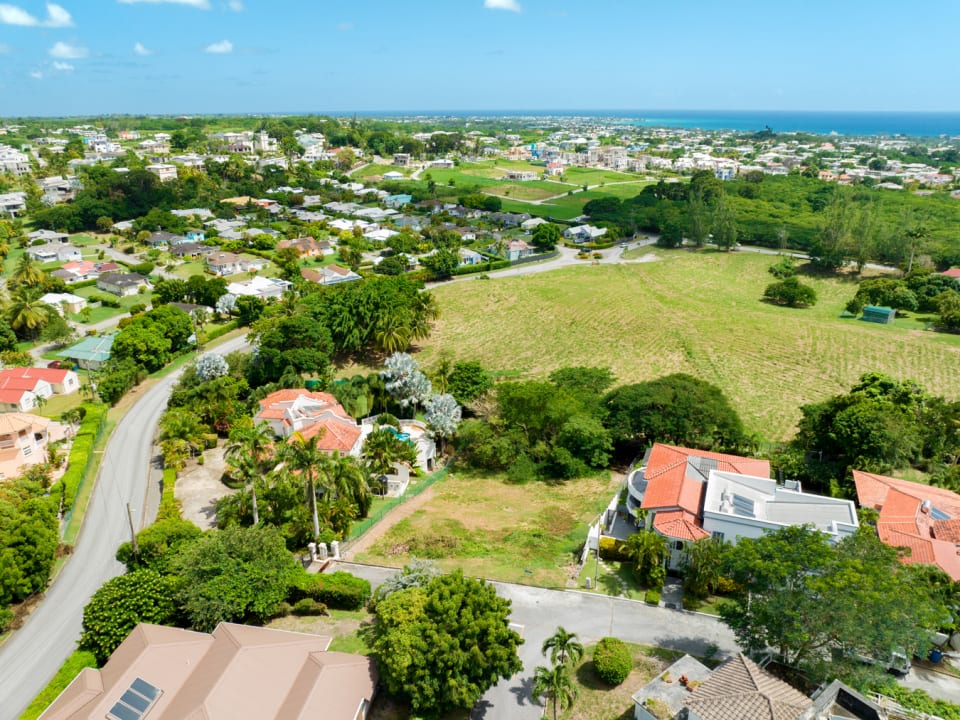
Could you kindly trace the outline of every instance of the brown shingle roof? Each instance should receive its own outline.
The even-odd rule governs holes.
[[[686,704],[702,720],[797,720],[800,714],[812,704],[811,700],[794,688],[768,674],[747,657],[741,653],[713,672],[707,680],[694,690]]]

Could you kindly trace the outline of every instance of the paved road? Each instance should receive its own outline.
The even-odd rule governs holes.
[[[127,502],[134,510],[134,522],[140,527],[152,521],[152,517],[142,518],[152,460],[152,441],[159,418],[165,408],[167,396],[180,373],[175,373],[163,379],[144,393],[118,424],[106,448],[99,476],[75,551],[39,606],[22,629],[16,632],[0,649],[0,720],[14,720],[46,685],[74,648],[82,629],[82,610],[91,595],[107,580],[122,572],[123,566],[114,559],[117,546],[128,539],[130,534],[126,510]],[[217,348],[221,353],[241,349],[245,344],[245,337],[227,340]]]
[[[542,707],[531,699],[533,668],[547,663],[540,651],[543,642],[560,625],[577,634],[583,643],[593,643],[605,636],[617,636],[625,641],[673,648],[702,655],[711,643],[718,647],[720,656],[730,655],[738,650],[733,634],[720,621],[708,616],[647,606],[638,602],[573,591],[561,591],[503,583],[493,583],[499,595],[512,601],[511,622],[520,625],[525,642],[519,650],[524,669],[514,677],[504,680],[487,692],[471,716],[473,720],[536,720],[542,716]],[[340,562],[335,569],[344,570],[367,579],[375,586],[394,573],[396,569]]]

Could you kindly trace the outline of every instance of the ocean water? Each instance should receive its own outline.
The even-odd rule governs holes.
[[[638,111],[631,124],[646,126],[693,128],[716,130],[760,131],[767,127],[776,132],[805,132],[824,135],[831,134],[850,136],[900,135],[920,137],[960,136],[960,112],[845,112],[751,111]]]
[[[648,127],[670,127],[711,130],[761,131],[768,127],[775,132],[804,132],[821,135],[868,136],[960,137],[960,112],[876,112],[721,110],[593,110],[546,109],[542,110],[423,111],[359,113],[365,115],[381,116],[462,117],[566,117],[595,118]]]

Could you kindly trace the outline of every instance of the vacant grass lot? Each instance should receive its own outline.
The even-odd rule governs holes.
[[[366,552],[357,554],[357,562],[403,566],[414,557],[434,559],[447,570],[461,567],[466,575],[547,587],[564,587],[576,568],[575,552],[583,542],[587,527],[605,506],[617,485],[607,477],[586,478],[560,485],[533,483],[520,486],[508,484],[501,478],[457,474],[435,484],[435,497],[422,509],[396,524]]]
[[[418,359],[428,368],[435,364],[440,349],[454,352],[457,359],[475,359],[491,370],[517,372],[529,377],[541,377],[559,367],[579,365],[610,366],[621,383],[643,381],[674,372],[686,372],[720,385],[750,430],[773,442],[792,437],[801,406],[847,390],[865,372],[880,371],[921,382],[929,391],[955,400],[960,394],[960,337],[926,332],[922,319],[899,320],[894,326],[882,326],[838,317],[856,288],[851,281],[810,279],[821,300],[811,309],[778,308],[759,301],[765,287],[773,279],[766,270],[776,258],[750,253],[656,251],[661,259],[652,263],[571,267],[553,272],[489,281],[464,281],[434,289],[442,315]]]

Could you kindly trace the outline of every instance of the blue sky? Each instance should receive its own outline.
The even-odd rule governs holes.
[[[355,112],[424,110],[665,109],[863,110],[960,111],[960,69],[953,50],[960,12],[957,0],[932,0],[909,7],[900,0],[808,0],[802,4],[763,0],[398,0],[57,0],[17,0],[0,4],[0,115],[130,113]]]

